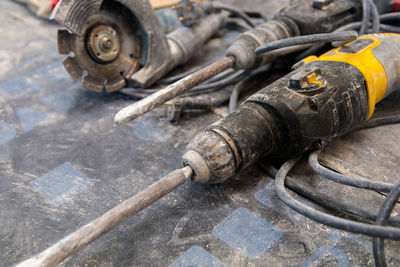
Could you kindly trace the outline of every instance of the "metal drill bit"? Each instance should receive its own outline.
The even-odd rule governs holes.
[[[115,125],[119,125],[131,121],[161,105],[177,96],[182,94],[198,85],[216,75],[232,67],[235,61],[233,57],[225,57],[212,64],[172,84],[148,97],[141,100],[129,106],[124,108],[115,115],[114,120]]]
[[[193,176],[193,171],[191,167],[187,166],[181,169],[178,169],[164,177],[157,182],[151,185],[134,196],[128,199],[94,220],[79,229],[37,255],[17,265],[17,267],[39,267],[54,266],[64,260],[95,240],[102,235],[106,233],[127,220],[131,217],[161,198],[188,181]]]

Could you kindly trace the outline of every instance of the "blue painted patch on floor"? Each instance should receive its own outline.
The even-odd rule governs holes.
[[[2,151],[0,151],[0,162],[3,161],[7,160],[8,158],[8,154]]]
[[[41,67],[36,69],[34,73],[40,76],[44,79],[48,81],[53,82],[64,79],[70,79],[70,77],[67,72],[63,66],[61,62],[58,61]]]
[[[207,267],[215,267],[226,266],[226,265],[222,263],[219,259],[210,254],[209,252],[202,248],[197,246],[193,246],[182,255],[174,262],[168,267]]]
[[[329,240],[333,242],[338,243],[342,238],[346,238],[368,251],[372,254],[373,252],[372,242],[364,238],[363,236],[342,231],[337,230],[333,230],[329,236]],[[387,253],[389,255],[386,255],[386,260],[389,261],[393,258],[393,256]]]
[[[159,141],[159,142],[168,140],[170,139],[170,135],[169,135],[162,129],[157,127],[153,124],[147,120],[143,119],[131,124],[128,125],[133,128],[133,133],[134,131],[135,136],[142,140],[147,141]]]
[[[263,189],[259,191],[254,195],[255,199],[267,207],[288,218],[291,220],[300,221],[303,217],[303,216],[291,209],[281,201],[277,195],[274,181],[270,180],[272,181],[269,181],[265,184]]]
[[[240,208],[236,210],[223,221],[214,228],[213,233],[216,237],[228,244],[230,246],[241,251],[245,256],[251,259],[254,259],[261,256],[267,252],[283,235],[281,231],[269,222],[262,218],[256,216],[249,210],[245,208]]]
[[[24,132],[27,132],[31,130],[39,123],[43,121],[47,118],[47,113],[35,109],[27,108],[21,108],[16,110],[16,112],[20,122],[22,128]]]
[[[331,232],[328,238],[331,241],[335,243],[338,243],[342,238],[342,236],[340,232],[335,230]]]
[[[30,186],[36,189],[47,199],[57,206],[61,205],[67,200],[72,198],[76,195],[86,190],[86,189],[95,183],[87,177],[87,176],[77,169],[68,163],[64,163],[53,170],[45,174],[30,182]]]
[[[73,106],[75,100],[72,94],[68,92],[64,91],[60,91],[55,93],[41,99],[40,102],[52,109],[58,113],[63,114],[67,113],[69,109]]]
[[[26,77],[22,76],[17,76],[13,78],[0,83],[0,93],[5,97],[9,99],[16,98],[28,93],[38,90],[40,88],[39,84],[32,80]]]
[[[346,254],[341,250],[335,247],[323,246],[325,247],[321,247],[314,251],[310,258],[303,264],[303,267],[321,266],[320,262],[326,258],[326,257],[330,256],[336,259],[337,263],[337,265],[335,266],[342,267],[349,266],[349,260]]]
[[[16,136],[17,132],[15,127],[11,124],[5,122],[1,122],[0,120],[0,145],[2,145],[10,141]]]

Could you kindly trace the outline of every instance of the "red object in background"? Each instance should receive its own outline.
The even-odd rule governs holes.
[[[51,0],[52,4],[52,9],[54,9],[57,4],[60,0]]]
[[[400,0],[394,0],[392,3],[391,12],[400,12]]]

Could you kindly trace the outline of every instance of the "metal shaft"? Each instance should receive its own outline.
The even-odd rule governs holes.
[[[193,174],[192,168],[188,166],[181,169],[176,170],[132,197],[123,202],[107,212],[66,237],[37,255],[17,265],[19,267],[36,267],[54,266],[64,260],[102,235],[106,233],[127,220],[131,217],[183,184],[191,178]]]
[[[114,118],[114,124],[119,125],[131,121],[161,105],[177,96],[182,94],[198,85],[216,75],[232,67],[235,61],[233,57],[225,57],[216,62],[178,81],[155,93],[150,96],[139,101],[123,109],[116,114]]]

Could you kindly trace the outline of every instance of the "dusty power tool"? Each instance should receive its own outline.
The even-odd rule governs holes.
[[[192,74],[181,80],[176,82],[146,98],[124,109],[116,116],[115,123],[120,124],[134,119],[175,97],[182,94],[214,76],[230,68],[239,69],[251,69],[256,68],[274,60],[279,55],[268,55],[256,57],[254,51],[257,47],[274,41],[300,35],[331,32],[343,25],[352,22],[360,20],[362,11],[361,5],[361,1],[336,0],[332,1],[296,0],[276,14],[273,19],[257,26],[257,27],[240,35],[237,39],[229,48],[225,57],[207,67]]]
[[[400,49],[400,34],[375,34],[363,36],[341,47],[332,50],[319,57],[309,57],[294,66],[295,70],[250,97],[238,110],[213,124],[193,139],[183,157],[184,167],[173,172],[162,179],[65,238],[43,252],[18,266],[51,266],[58,263],[162,197],[186,182],[190,180],[203,183],[220,183],[265,156],[285,158],[300,154],[313,149],[320,144],[356,129],[372,116],[376,103],[400,87],[400,58],[397,53]],[[385,238],[400,239],[400,229],[392,227],[363,224],[362,230],[353,230],[359,233]],[[387,230],[383,232],[376,231],[377,227]],[[340,229],[349,230],[345,224]]]
[[[146,87],[156,81],[173,68],[186,62],[202,45],[224,25],[228,17],[227,12],[214,12],[213,6],[203,12],[206,18],[201,18],[190,27],[179,27],[166,36],[148,0],[137,0],[133,1],[123,0],[63,0],[57,6],[52,15],[53,19],[65,26],[68,30],[60,30],[58,34],[58,46],[60,54],[74,54],[65,59],[63,64],[73,79],[78,80],[82,77],[82,84],[85,88],[99,92],[112,92],[121,89],[128,83],[133,83]]]

